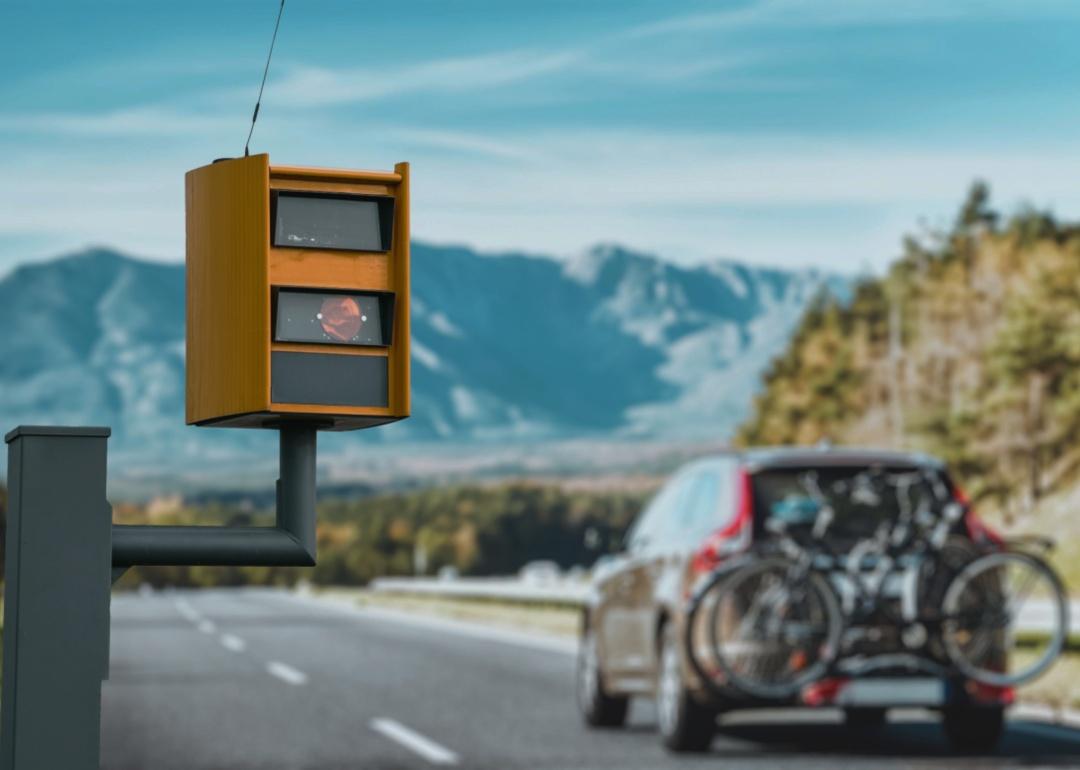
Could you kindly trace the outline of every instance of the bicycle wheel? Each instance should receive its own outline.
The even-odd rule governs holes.
[[[1063,651],[1068,631],[1068,605],[1062,584],[1052,569],[1039,558],[1021,552],[996,552],[979,557],[962,569],[949,585],[943,601],[942,639],[949,657],[962,673],[985,684],[1008,687],[1030,681],[1045,671]],[[1032,627],[1018,636],[1016,626],[1019,620]]]
[[[752,696],[768,699],[784,699],[797,693],[801,687],[820,678],[837,655],[842,628],[842,614],[835,592],[820,574],[802,569],[789,560],[773,557],[740,569],[718,585],[718,593],[709,612],[709,640],[715,662],[729,684]]]
[[[732,575],[744,567],[749,559],[742,558],[727,564],[710,574],[707,579],[694,590],[687,605],[687,613],[683,636],[684,653],[692,668],[702,682],[712,691],[713,695],[721,699],[730,696],[723,674],[711,649],[711,635],[708,628],[713,608],[720,590],[720,585]]]

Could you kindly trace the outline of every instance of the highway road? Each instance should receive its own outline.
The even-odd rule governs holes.
[[[493,632],[453,621],[427,621],[381,610],[358,609],[284,592],[252,590],[125,594],[113,598],[111,673],[103,688],[102,766],[108,770],[390,770],[457,766],[490,770],[618,768],[861,768],[1080,767],[1080,731],[1023,719],[1012,721],[998,755],[973,757],[952,754],[931,717],[915,712],[875,734],[852,735],[831,712],[763,712],[725,717],[709,757],[668,756],[658,744],[651,704],[635,703],[628,729],[597,732],[584,729],[573,706],[573,644],[514,632]]]

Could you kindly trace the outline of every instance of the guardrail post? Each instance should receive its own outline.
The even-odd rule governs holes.
[[[111,508],[106,499],[106,459],[108,428],[22,427],[7,434],[9,502],[7,515],[2,702],[0,720],[0,770],[95,770],[99,767],[101,682],[108,675],[109,603],[111,579]]]

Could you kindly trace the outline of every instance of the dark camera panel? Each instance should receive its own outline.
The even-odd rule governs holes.
[[[358,293],[339,293],[281,290],[277,292],[275,307],[275,341],[286,342],[351,345],[386,346],[390,344],[390,312],[392,300],[389,296]]]
[[[388,361],[383,356],[343,355],[274,351],[271,355],[271,398],[273,402],[287,404],[292,403],[349,406],[387,407],[389,401],[388,376]]]
[[[273,245],[283,247],[381,252],[390,250],[393,212],[393,200],[388,198],[280,192],[275,195]]]

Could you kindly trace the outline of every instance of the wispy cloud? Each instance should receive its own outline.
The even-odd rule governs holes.
[[[1047,19],[1080,19],[1080,4],[1066,0],[952,0],[946,3],[939,0],[897,0],[893,2],[875,2],[871,0],[816,0],[810,3],[799,0],[764,0],[711,12],[674,15],[628,28],[621,34],[629,40],[670,35],[752,27],[786,27],[801,26],[826,27],[875,26],[970,19],[978,21],[1040,18]]]
[[[767,61],[770,55],[761,51],[702,55],[673,58],[666,52],[655,52],[638,49],[629,52],[625,47],[609,43],[596,49],[587,59],[583,56],[575,75],[609,77],[637,84],[658,83],[671,84],[708,78],[713,85],[741,82],[754,67]]]
[[[627,131],[617,132],[578,131],[538,134],[519,138],[544,160],[540,165],[516,167],[512,180],[498,184],[502,170],[476,171],[469,184],[501,187],[493,206],[521,205],[529,209],[553,200],[584,208],[662,205],[669,211],[683,205],[706,211],[709,206],[817,206],[886,205],[900,203],[952,204],[974,177],[985,176],[1013,195],[1035,194],[1080,203],[1074,171],[1080,164],[1080,144],[1019,148],[966,144],[943,144],[930,148],[898,141],[774,134],[747,135],[716,133]],[[457,170],[456,162],[435,162],[435,169]],[[439,184],[438,189],[451,193],[452,187]]]
[[[948,215],[973,177],[987,177],[1006,205],[1028,196],[1066,212],[1080,210],[1080,145],[1074,139],[1077,108],[1061,75],[1079,62],[1073,26],[1056,19],[1080,19],[1080,3],[1001,0],[971,1],[775,0],[707,5],[694,14],[676,5],[628,1],[618,11],[561,7],[566,19],[521,12],[513,3],[492,14],[476,6],[440,16],[408,3],[385,10],[340,3],[335,30],[286,25],[254,140],[278,162],[380,168],[402,158],[414,162],[414,224],[418,237],[567,254],[599,240],[618,240],[685,259],[722,253],[775,262],[886,260],[902,232],[922,216]],[[235,46],[222,34],[192,57],[183,32],[131,24],[133,16],[104,4],[96,15],[103,37],[139,39],[145,45],[130,49],[115,43],[97,59],[22,61],[0,87],[0,177],[18,182],[0,188],[0,265],[32,243],[110,243],[152,256],[175,257],[183,251],[182,172],[239,149],[246,131],[266,41],[244,25]],[[378,54],[336,59],[357,29],[380,36],[407,25],[417,33],[415,45],[386,47]],[[1004,58],[985,41],[1005,39],[1006,26],[971,32],[977,23],[1015,19],[1030,21]]]
[[[108,137],[143,136],[165,137],[198,133],[211,133],[236,127],[235,118],[218,115],[199,114],[176,107],[143,106],[100,112],[47,112],[4,115],[0,125],[0,134],[22,132],[46,132],[62,134]]]
[[[301,65],[292,66],[285,76],[273,83],[267,99],[283,105],[298,106],[313,106],[363,102],[394,96],[435,92],[450,93],[507,86],[541,76],[567,70],[582,59],[582,54],[574,51],[554,51],[515,50],[478,56],[439,59],[395,68],[334,69]]]
[[[617,240],[687,261],[720,254],[785,264],[881,264],[894,254],[901,233],[916,226],[918,217],[949,217],[964,190],[976,176],[990,179],[997,199],[1009,207],[1028,196],[1066,211],[1080,209],[1074,169],[1080,166],[1080,144],[1023,149],[994,146],[946,145],[929,148],[888,140],[821,138],[787,134],[748,136],[722,133],[633,131],[613,132],[567,130],[521,134],[442,132],[419,127],[387,127],[370,157],[410,158],[414,172],[414,224],[418,238],[469,243],[487,249],[524,249],[566,255],[599,241]],[[121,159],[115,154],[98,159],[111,167],[107,176],[96,163],[73,164],[46,154],[0,165],[0,177],[20,181],[0,189],[0,233],[27,236],[57,232],[56,211],[64,211],[63,232],[73,245],[91,242],[116,244],[150,256],[175,257],[183,252],[182,172],[194,164],[190,154]],[[333,148],[344,145],[349,126],[329,123],[317,141]],[[292,148],[293,156],[318,165],[314,145]]]
[[[275,65],[280,74],[271,78],[264,102],[281,116],[293,111],[361,104],[393,98],[462,93],[490,102],[490,93],[536,80],[561,78],[560,85],[578,87],[587,82],[597,89],[614,80],[630,86],[707,84],[710,89],[772,92],[820,87],[822,83],[802,77],[759,73],[756,68],[774,58],[776,52],[758,47],[754,50],[730,48],[722,53],[672,57],[667,49],[651,49],[635,43],[633,39],[652,30],[706,29],[720,20],[761,13],[756,6],[742,11],[675,18],[646,27],[615,31],[547,47],[517,46],[485,53],[365,67],[335,67],[287,60]],[[7,114],[0,124],[0,134],[32,131],[100,137],[155,136],[165,137],[195,133],[209,134],[235,127],[235,106],[242,104],[245,110],[253,95],[250,88],[231,85],[206,89],[178,88],[172,99],[83,112],[43,111]],[[134,83],[149,73],[154,76],[197,75],[215,71],[215,59],[182,66],[171,60],[126,71]],[[114,60],[94,65],[93,71],[117,78],[123,65]],[[443,131],[440,139],[447,148],[470,149]],[[506,149],[490,143],[485,151],[506,155]],[[75,72],[64,70],[63,78],[74,79]]]
[[[654,52],[605,50],[603,41],[592,49],[560,50],[517,49],[470,57],[442,58],[399,67],[339,69],[307,65],[288,65],[284,75],[270,83],[264,102],[275,111],[275,121],[308,121],[314,119],[310,110],[428,94],[467,94],[487,104],[492,90],[546,77],[562,77],[564,84],[618,81],[637,86],[648,84],[692,87],[698,80],[714,91],[732,90],[770,92],[821,88],[822,80],[796,76],[755,74],[754,68],[769,58],[768,52],[736,53],[676,59]],[[251,93],[231,87],[205,92],[194,102],[182,96],[171,102],[140,105],[97,112],[35,112],[5,115],[0,125],[0,134],[39,132],[97,137],[168,137],[237,131],[237,104],[247,111]],[[475,135],[440,129],[409,129],[408,136],[417,142],[449,149],[506,158],[530,156],[526,147],[488,138],[478,142]]]
[[[534,162],[542,162],[543,156],[526,141],[509,141],[503,138],[472,133],[405,127],[399,127],[388,130],[394,130],[397,140],[425,149],[446,150],[495,159]]]
[[[642,27],[632,27],[549,48],[532,47],[512,48],[472,56],[446,57],[395,67],[336,68],[298,64],[289,65],[285,75],[271,83],[266,100],[282,107],[312,107],[361,103],[401,96],[489,91],[544,78],[562,77],[576,80],[617,78],[629,84],[692,81],[708,78],[712,87],[770,90],[809,87],[807,79],[754,74],[754,68],[775,58],[777,52],[758,47],[752,50],[731,48],[723,53],[672,57],[669,50],[651,50],[634,43],[634,39],[658,32],[701,31],[737,18],[759,18],[764,12],[756,6],[742,11],[675,18]]]

